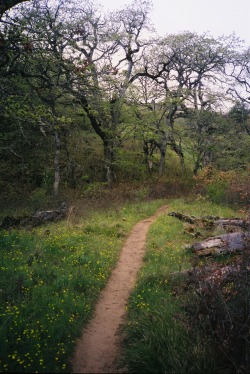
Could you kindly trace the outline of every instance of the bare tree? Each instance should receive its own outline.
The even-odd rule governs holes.
[[[18,4],[22,3],[26,1],[31,1],[29,0],[0,0],[0,21],[4,13]]]
[[[70,22],[71,32],[69,40],[72,62],[75,66],[72,91],[78,99],[86,113],[93,128],[102,141],[104,150],[104,166],[107,180],[110,184],[115,176],[114,168],[116,148],[121,144],[118,129],[123,122],[122,109],[128,88],[135,78],[135,68],[145,45],[141,38],[142,31],[147,27],[149,7],[149,1],[140,2],[136,1],[132,5],[122,10],[114,12],[106,16],[102,16],[93,2],[86,2],[83,7],[73,8]]]
[[[229,86],[228,91],[232,96],[232,97],[238,101],[242,102],[244,104],[250,104],[250,46],[248,48],[242,51],[237,51],[235,58],[228,67],[225,72],[228,77],[232,78],[232,83],[230,87]]]
[[[184,159],[184,155],[181,142],[181,134],[176,130],[175,123],[177,118],[187,114],[191,107],[197,111],[204,109],[214,109],[218,106],[226,99],[227,89],[227,76],[225,73],[225,66],[233,61],[235,57],[235,49],[238,44],[238,40],[233,36],[225,37],[216,39],[206,34],[200,36],[195,33],[187,32],[176,35],[169,35],[157,41],[148,55],[144,56],[142,63],[144,69],[143,73],[137,73],[155,81],[162,90],[162,98],[155,98],[159,102],[164,103],[165,109],[165,128],[162,132],[160,171],[162,173],[164,169],[166,149],[167,143],[176,152],[183,165]]]

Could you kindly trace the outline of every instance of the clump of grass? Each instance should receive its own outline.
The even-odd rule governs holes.
[[[0,316],[1,320],[0,335],[0,371],[19,372],[70,372],[70,359],[72,355],[76,338],[80,335],[84,326],[90,318],[99,293],[105,285],[116,262],[123,242],[134,224],[138,221],[151,215],[164,202],[160,201],[123,205],[117,209],[107,209],[103,211],[89,213],[87,218],[78,219],[77,224],[73,224],[69,221],[60,222],[31,230],[0,231]]]
[[[183,302],[188,289],[187,274],[184,270],[191,267],[192,254],[186,250],[185,246],[193,239],[184,231],[182,222],[166,214],[159,217],[151,226],[148,237],[146,254],[144,260],[144,265],[140,273],[138,283],[129,300],[127,320],[124,329],[124,358],[121,363],[128,368],[128,372],[146,373],[221,372],[221,364],[217,353],[213,348],[211,336],[204,340],[202,334],[202,330],[198,323],[191,326],[183,308]],[[171,201],[169,211],[178,211],[184,214],[200,216],[202,215],[235,216],[235,212],[226,207],[216,205],[202,198],[202,205],[200,200],[196,201],[181,199]]]

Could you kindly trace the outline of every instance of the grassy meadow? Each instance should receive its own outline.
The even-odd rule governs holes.
[[[0,317],[1,321],[0,346],[0,372],[70,372],[70,363],[76,338],[80,335],[84,326],[91,317],[95,303],[101,290],[105,285],[117,261],[120,250],[130,231],[135,223],[153,214],[166,200],[161,199],[145,201],[143,196],[137,202],[125,203],[115,207],[97,210],[89,208],[88,214],[75,220],[70,219],[36,228],[5,231],[0,231]],[[175,296],[182,281],[179,272],[191,267],[192,255],[184,247],[195,239],[184,231],[182,222],[164,213],[152,225],[149,232],[144,265],[139,274],[138,283],[129,300],[127,320],[124,327],[123,358],[129,372],[153,373],[164,372],[201,372],[216,368],[206,344],[201,343],[202,338],[198,332],[192,335],[185,326],[185,314],[181,307],[179,298]],[[169,212],[173,210],[198,216],[205,215],[234,216],[238,213],[228,208],[211,203],[201,197],[196,200],[182,199],[168,200]]]
[[[97,298],[100,291],[104,286],[116,262],[122,245],[133,225],[140,220],[151,215],[164,202],[159,200],[146,203],[137,203],[125,205],[119,208],[102,210],[98,212],[90,211],[87,217],[75,223],[67,220],[33,229],[4,231],[0,231],[0,264],[0,317],[1,321],[0,346],[0,371],[19,372],[70,372],[70,358],[72,354],[76,337],[80,335],[84,325],[90,318]]]

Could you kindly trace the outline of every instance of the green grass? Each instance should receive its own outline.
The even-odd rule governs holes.
[[[99,211],[90,211],[82,218],[78,217],[74,222],[68,220],[34,229],[5,231],[0,231],[0,372],[70,372],[70,363],[76,339],[91,316],[100,291],[105,285],[116,263],[121,247],[134,224],[139,221],[153,214],[158,207],[165,204],[164,200],[138,202]],[[178,271],[188,268],[191,256],[183,247],[193,239],[183,229],[183,224],[177,219],[164,214],[150,227],[144,265],[141,270],[137,287],[132,294],[129,302],[124,355],[125,363],[130,372],[189,372],[214,371],[216,361],[208,345],[200,344],[201,338],[197,332],[190,343],[190,332],[186,329],[185,318],[181,317],[178,289],[183,287],[183,280]],[[171,200],[169,210],[198,216],[203,215],[235,216],[237,214],[228,208],[212,204],[201,197],[196,201],[180,199]]]
[[[74,225],[67,221],[48,225],[32,230],[24,230],[0,231],[0,318],[1,322],[0,333],[0,371],[19,372],[70,372],[70,360],[74,347],[76,337],[80,335],[83,328],[92,315],[94,305],[101,290],[104,286],[117,260],[120,250],[125,239],[134,224],[140,220],[153,214],[158,207],[163,204],[162,200],[144,203],[128,204],[116,209],[109,209],[99,212],[89,212],[88,217]]]
[[[197,323],[197,330],[190,331],[182,307],[183,297],[183,292],[179,292],[185,285],[185,273],[178,272],[191,267],[190,263],[192,256],[185,248],[186,245],[196,240],[185,232],[181,221],[164,213],[153,223],[150,229],[147,241],[147,249],[144,261],[144,265],[140,272],[138,283],[129,300],[127,320],[124,329],[125,338],[123,345],[123,362],[131,373],[202,373],[219,372],[218,361],[208,341],[204,341]],[[169,211],[176,211],[186,214],[198,216],[207,215],[212,215],[228,217],[237,215],[234,211],[228,208],[211,203],[200,197],[197,201],[181,199],[171,201],[169,205]]]

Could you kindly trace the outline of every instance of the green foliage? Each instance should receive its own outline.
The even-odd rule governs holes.
[[[137,190],[134,196],[135,196],[135,201],[139,202],[144,201],[148,198],[149,194],[149,188],[147,187],[141,187],[141,188]]]
[[[213,165],[220,170],[227,171],[231,170],[235,170],[240,172],[246,169],[250,161],[248,149],[249,149],[250,143],[249,131],[247,132],[249,125],[249,118],[246,118],[242,123],[240,119],[237,121],[232,117],[234,110],[233,108],[227,116],[223,116],[218,122],[213,147],[212,149],[213,153]]]
[[[241,205],[245,205],[249,204],[250,199],[249,186],[249,174],[248,170],[239,172],[233,171],[219,171],[215,169],[209,168],[204,168],[202,172],[195,178],[196,182],[195,190],[202,192],[206,196],[210,198],[212,202],[219,203],[236,204]]]
[[[107,182],[94,182],[96,183],[91,183],[84,187],[84,190],[82,195],[88,197],[86,198],[94,199],[99,197],[100,195],[105,193],[105,191],[109,189],[109,186]]]
[[[46,200],[46,190],[43,188],[38,188],[34,190],[33,190],[31,194],[30,195],[30,201],[35,210],[41,209],[41,208],[47,204],[45,204]]]
[[[239,101],[235,103],[235,104],[230,110],[228,114],[230,118],[232,118],[236,123],[243,124],[246,122],[249,116],[249,112],[250,112],[245,103]]]
[[[212,94],[205,84],[205,80],[200,81],[204,66],[215,80],[214,69],[224,66],[225,62],[221,57],[221,52],[230,59],[234,56],[233,49],[237,44],[234,38],[215,39],[209,35],[200,35],[190,32],[173,35],[160,39],[156,50],[152,45],[145,53],[145,65],[152,78],[159,59],[166,59],[172,73],[177,68],[179,73],[183,75],[182,84],[178,90],[174,89],[176,74],[164,73],[159,79],[167,85],[168,89],[162,92],[163,85],[153,79],[148,79],[147,74],[136,79],[136,85],[130,83],[141,69],[139,57],[131,69],[127,59],[134,61],[132,54],[128,59],[128,51],[132,53],[133,47],[125,51],[120,47],[125,43],[118,43],[119,38],[132,42],[127,34],[130,21],[137,28],[138,35],[146,24],[149,9],[146,2],[139,10],[136,4],[127,9],[127,29],[113,35],[116,25],[124,26],[123,11],[117,13],[115,23],[102,23],[97,16],[97,7],[91,3],[77,10],[63,3],[35,2],[17,10],[12,20],[3,24],[1,28],[4,43],[8,46],[6,60],[0,67],[0,94],[1,98],[0,119],[0,157],[1,187],[4,192],[19,192],[23,187],[29,191],[38,188],[52,189],[55,169],[55,152],[59,153],[58,162],[60,177],[60,187],[84,190],[87,184],[101,183],[107,179],[107,164],[112,170],[112,177],[117,181],[137,180],[145,181],[157,176],[159,169],[160,149],[163,156],[167,142],[166,175],[171,179],[173,174],[181,174],[177,158],[183,158],[188,169],[197,171],[210,162],[221,170],[244,169],[249,161],[249,120],[247,107],[238,101],[229,113],[223,116],[215,111],[216,103],[222,98],[216,93]],[[195,107],[189,86],[200,88],[200,97],[207,98],[201,111],[199,105]],[[113,67],[117,56],[115,51],[124,55],[123,72]],[[89,40],[85,43],[82,33],[87,24],[90,30],[85,36]],[[96,52],[101,49],[107,51],[96,61]],[[147,160],[153,161],[153,170],[149,173]],[[60,146],[55,147],[55,132],[60,139]],[[88,67],[79,50],[90,60]],[[68,14],[73,15],[74,23],[68,23]],[[178,157],[169,156],[170,148]],[[138,17],[142,17],[142,24],[138,24]],[[97,42],[92,45],[94,34]],[[190,61],[190,55],[198,56]],[[75,53],[64,53],[70,49]],[[87,49],[91,44],[94,50]],[[117,89],[122,84],[123,90]]]
[[[211,200],[213,202],[218,204],[226,200],[226,194],[228,187],[228,182],[224,180],[219,180],[212,183],[207,186],[207,192],[208,196]]]
[[[116,173],[119,178],[123,180],[142,180],[146,179],[149,174],[145,160],[143,156],[142,151],[139,144],[135,144],[131,150],[131,146],[126,149],[122,149],[118,150],[117,155],[117,159],[115,163],[116,169]]]

